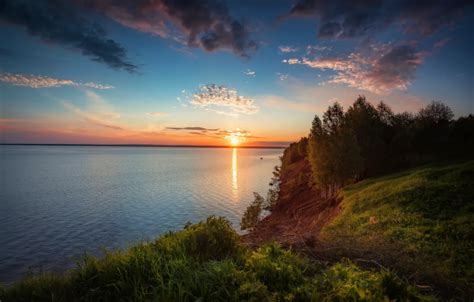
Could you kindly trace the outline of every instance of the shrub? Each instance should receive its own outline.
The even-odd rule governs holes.
[[[267,245],[253,251],[246,249],[240,245],[238,236],[226,219],[210,217],[206,221],[191,225],[179,232],[166,234],[154,242],[139,244],[122,252],[107,253],[100,259],[89,256],[85,257],[77,267],[63,276],[49,275],[30,276],[6,288],[0,288],[0,300],[5,301],[349,301],[406,301],[424,298],[405,282],[388,272],[364,271],[349,262],[344,262],[327,268],[291,251],[274,244]]]

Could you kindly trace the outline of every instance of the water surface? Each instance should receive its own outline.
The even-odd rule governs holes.
[[[86,251],[98,255],[103,247],[110,249],[122,248],[142,240],[152,239],[166,231],[180,229],[187,221],[196,222],[210,215],[225,216],[238,228],[241,215],[252,198],[252,192],[266,193],[274,165],[278,164],[282,150],[276,149],[176,148],[76,146],[0,146],[0,282],[10,282],[16,280],[29,271],[61,271],[72,266],[75,260]]]

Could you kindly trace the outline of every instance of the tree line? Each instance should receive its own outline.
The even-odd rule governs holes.
[[[359,96],[355,102],[345,111],[341,105],[337,102],[332,105],[323,113],[322,118],[316,115],[313,121],[309,136],[302,138],[299,142],[291,144],[284,152],[282,158],[282,171],[287,166],[306,157],[312,168],[311,183],[323,196],[332,196],[340,188],[349,183],[369,177],[437,161],[461,158],[473,158],[474,150],[474,116],[460,117],[456,120],[450,107],[440,102],[432,102],[416,113],[403,112],[395,114],[388,105],[382,102],[375,106],[368,102],[364,96]]]

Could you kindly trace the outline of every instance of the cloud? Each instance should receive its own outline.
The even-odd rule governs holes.
[[[4,21],[8,23],[24,27],[30,35],[35,36],[46,42],[62,45],[81,51],[83,55],[90,57],[93,60],[107,65],[112,68],[121,69],[131,72],[136,72],[137,66],[129,63],[125,49],[118,43],[107,36],[103,28],[78,14],[78,9],[71,2],[50,0],[37,0],[33,1],[23,0],[6,0],[2,2],[0,13],[0,20]]]
[[[278,48],[280,52],[285,53],[293,53],[298,51],[300,49],[296,47],[286,46],[279,46],[279,48]]]
[[[53,77],[43,76],[28,75],[5,73],[0,73],[0,82],[7,83],[16,86],[23,86],[33,88],[47,88],[65,86],[82,86],[101,90],[114,88],[113,86],[94,83],[92,82],[83,83],[75,82],[71,80],[52,78]]]
[[[62,101],[63,106],[70,111],[74,113],[80,117],[85,121],[94,125],[95,125],[112,129],[117,130],[124,130],[124,128],[120,126],[110,124],[94,114],[84,111],[78,107],[66,101]]]
[[[354,52],[345,57],[317,57],[313,59],[304,58],[300,60],[294,58],[299,63],[316,69],[336,71],[336,75],[327,82],[332,83],[341,83],[356,88],[373,92],[379,94],[385,94],[395,89],[402,90],[406,90],[415,76],[416,70],[422,63],[426,53],[417,50],[415,46],[407,44],[393,46],[387,44],[376,47],[372,47],[370,51],[360,52]],[[289,59],[286,63],[291,64]]]
[[[256,72],[249,69],[248,69],[243,73],[246,75],[253,77],[255,77],[256,73]]]
[[[291,65],[298,64],[300,64],[300,60],[296,58],[289,58],[291,59],[286,59],[282,60],[283,63],[287,63]]]
[[[237,137],[237,138],[241,144],[247,141],[247,139],[262,138],[257,136],[253,136],[251,132],[247,130],[237,128],[233,130],[229,130],[217,128],[209,128],[197,126],[193,126],[191,127],[166,127],[165,130],[170,130],[175,131],[186,132],[186,134],[190,134],[194,136],[198,136],[214,138],[219,139],[226,139],[228,140],[233,137]]]
[[[123,127],[115,124],[115,120],[121,117],[121,115],[113,110],[106,100],[99,95],[91,91],[86,91],[85,94],[87,102],[87,106],[84,108],[80,108],[70,102],[65,100],[61,100],[60,102],[65,108],[79,117],[83,120],[93,125],[99,126],[115,130],[127,130]]]
[[[96,89],[103,90],[115,88],[114,86],[108,85],[104,85],[91,82],[87,82],[85,83],[76,83],[76,85],[83,86]]]
[[[306,48],[306,54],[309,55],[313,55],[330,51],[334,48],[330,46],[318,45],[308,45]]]
[[[147,115],[155,117],[161,117],[167,114],[163,112],[148,112]]]
[[[444,47],[450,40],[449,38],[445,38],[445,39],[440,40],[436,42],[433,46],[433,47],[438,49]]]
[[[327,109],[327,107],[336,101],[346,108],[350,106],[361,92],[356,91],[355,89],[346,85],[337,88],[337,98],[333,98],[335,89],[332,85],[314,85],[314,82],[307,82],[299,78],[289,77],[288,80],[280,83],[286,95],[291,95],[291,102],[300,103],[316,104],[313,112],[321,114]],[[420,96],[412,95],[406,91],[394,90],[386,94],[382,95],[369,91],[364,91],[364,95],[375,105],[382,100],[391,106],[395,112],[412,111],[417,111],[426,105],[430,100]],[[321,109],[318,110],[317,105],[319,105]],[[281,104],[282,109],[285,104]]]
[[[286,80],[289,76],[288,74],[284,74],[284,73],[277,72],[276,74],[278,77],[280,81],[282,81]]]
[[[199,90],[191,96],[189,103],[197,107],[203,108],[207,110],[216,111],[226,114],[253,114],[258,112],[259,108],[253,99],[238,95],[237,91],[226,87],[213,84],[202,85]]]
[[[145,32],[165,38],[170,37],[179,42],[184,42],[191,47],[199,47],[207,51],[212,51],[220,49],[229,49],[239,56],[246,57],[257,48],[257,43],[251,39],[248,26],[232,17],[225,2],[216,0],[188,1],[158,0],[137,0],[133,1],[123,0],[76,0],[83,5],[100,12],[121,24],[139,31]]]
[[[342,0],[325,1],[317,0],[298,0],[290,10],[289,16],[316,16],[319,20],[319,27],[318,36],[322,38],[349,38],[373,34],[389,27],[399,26],[405,32],[413,32],[425,36],[431,35],[440,28],[455,21],[472,2],[468,0],[448,1],[444,0],[422,1],[389,1],[367,0],[350,1]]]
[[[194,127],[167,127],[164,129],[171,130],[184,130],[201,131],[205,132],[209,131],[213,132],[215,131],[219,131],[219,128],[209,128],[193,126]]]

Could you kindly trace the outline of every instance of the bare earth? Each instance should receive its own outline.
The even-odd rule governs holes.
[[[304,159],[291,165],[281,177],[280,192],[280,199],[278,205],[273,209],[271,214],[262,220],[253,231],[243,236],[244,242],[252,246],[259,245],[263,243],[274,241],[278,242],[283,245],[296,246],[306,245],[313,246],[318,240],[318,236],[322,227],[334,217],[338,214],[340,200],[332,199],[329,200],[320,198],[318,194],[310,189],[306,184],[307,179],[303,180],[303,183],[297,184],[296,181],[297,176],[309,169],[309,165]]]

